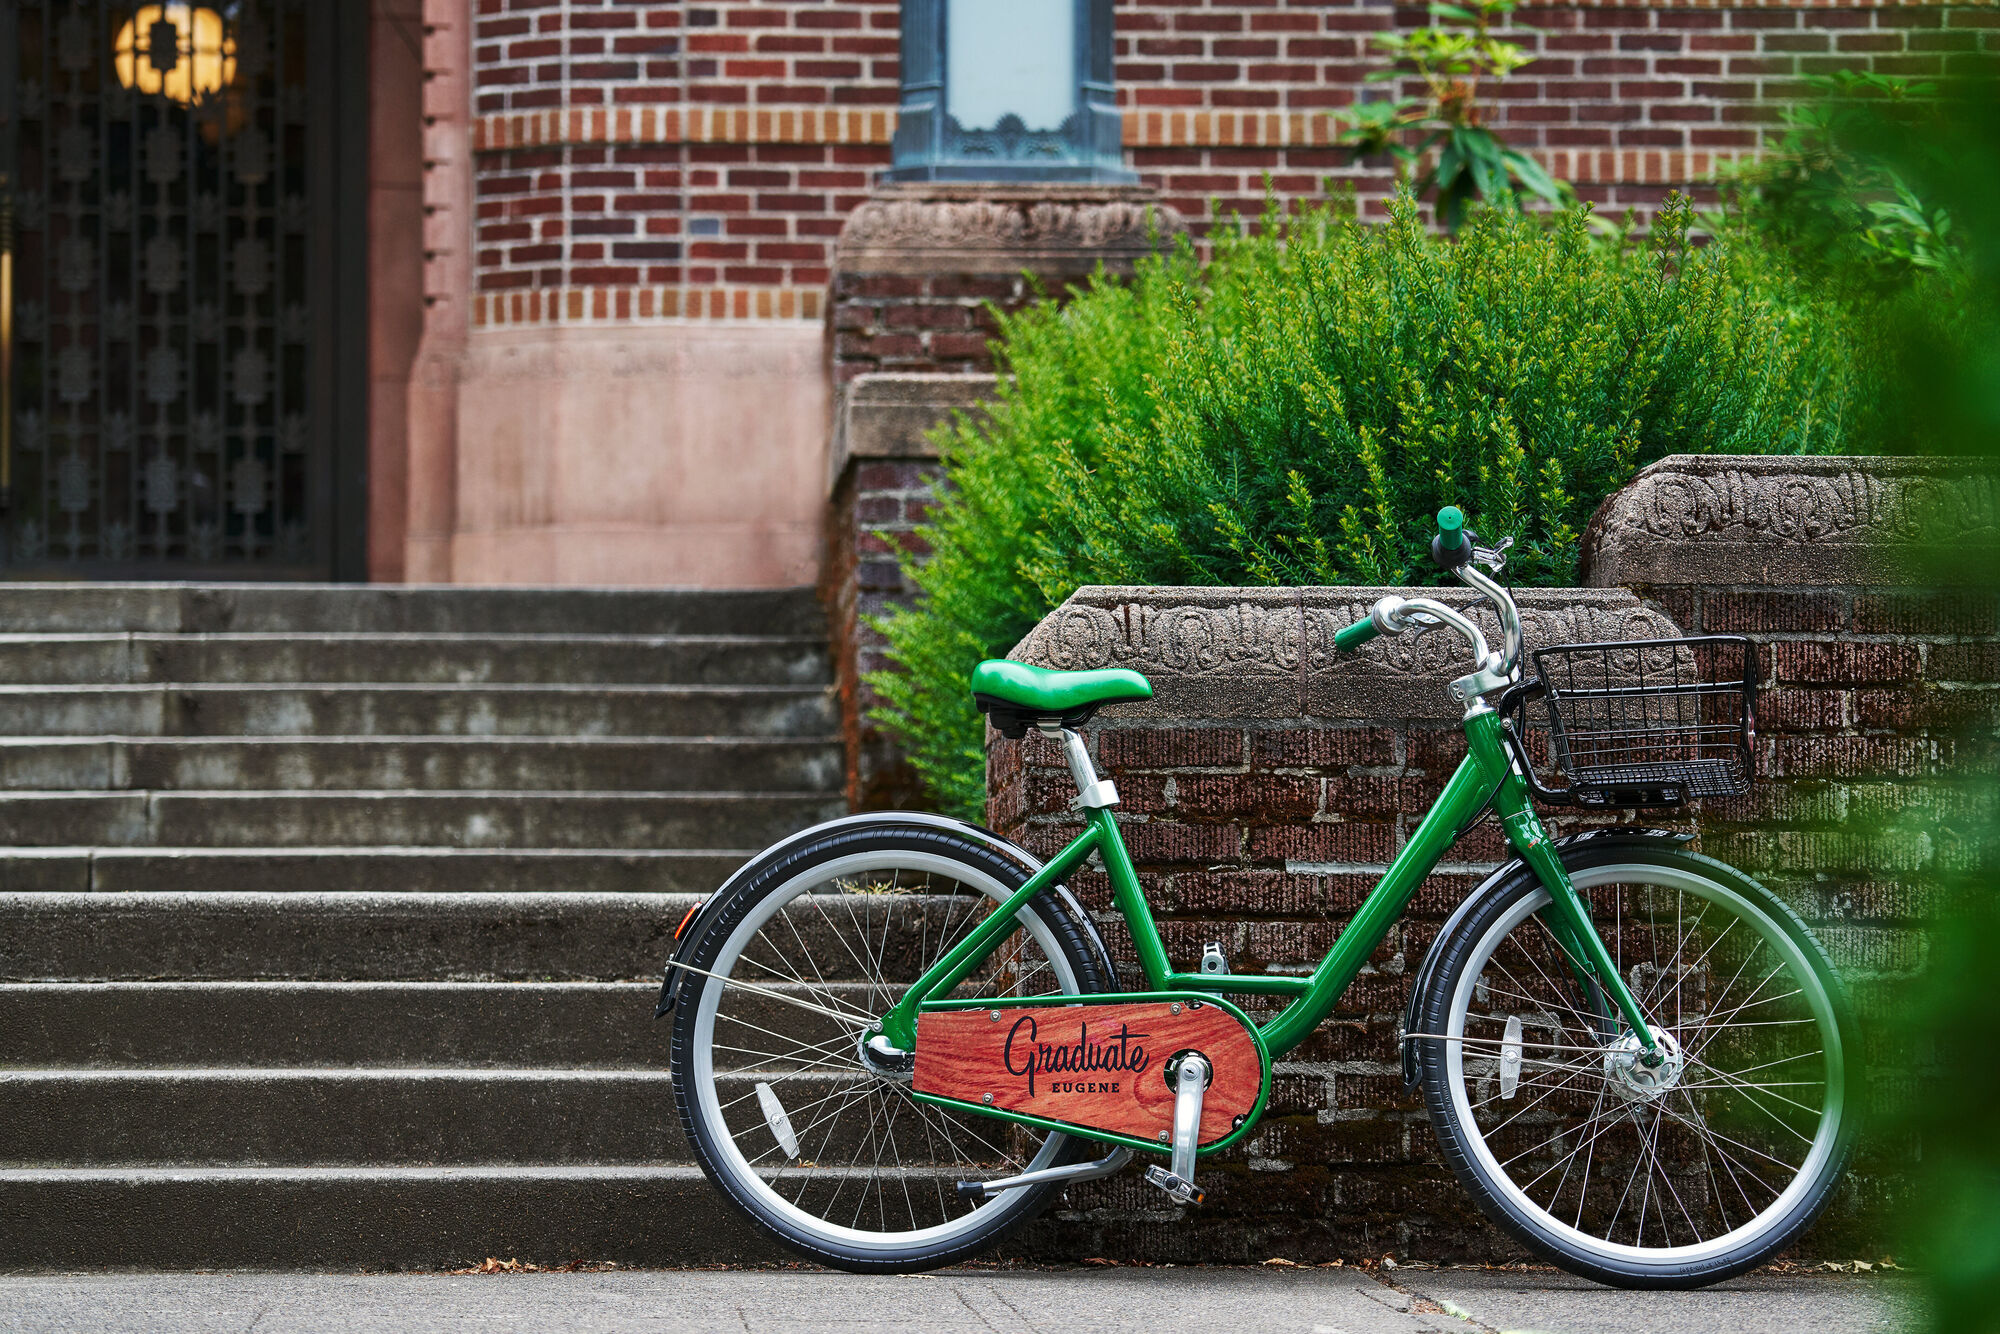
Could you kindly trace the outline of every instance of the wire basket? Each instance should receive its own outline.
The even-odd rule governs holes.
[[[1539,686],[1534,692],[1544,708],[1549,758],[1568,780],[1568,789],[1541,793],[1577,805],[1600,807],[1676,807],[1696,798],[1740,795],[1748,791],[1754,775],[1756,649],[1749,639],[1737,635],[1694,638],[1566,645],[1533,651]]]

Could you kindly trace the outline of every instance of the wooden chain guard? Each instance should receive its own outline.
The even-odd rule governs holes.
[[[1200,1052],[1214,1072],[1204,1098],[1198,1143],[1206,1151],[1248,1128],[1267,1096],[1270,1064],[1249,1018],[1233,1005],[1210,996],[1185,993],[1143,993],[982,1003],[944,1002],[922,1007],[918,1019],[913,1092],[978,1114],[1061,1123],[1096,1136],[1164,1149],[1172,1127],[1175,1095],[1166,1070],[1178,1054]]]

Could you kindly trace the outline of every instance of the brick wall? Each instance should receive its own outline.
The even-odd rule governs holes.
[[[1699,186],[1725,159],[1755,148],[1775,113],[1766,103],[1795,94],[1798,75],[1854,68],[1932,78],[2000,48],[2000,14],[1989,8],[1858,4],[1614,3],[1531,5],[1518,11],[1523,30],[1510,33],[1536,60],[1490,91],[1494,125],[1514,145],[1532,150],[1602,210],[1651,209],[1670,188]],[[1381,168],[1349,166],[1344,153],[1327,147],[1324,110],[1348,105],[1373,68],[1372,35],[1426,23],[1423,6],[1137,2],[1119,5],[1118,76],[1135,166],[1189,217],[1203,216],[1210,197],[1248,213],[1262,208],[1267,171],[1281,196],[1311,196],[1328,177],[1352,182],[1364,198],[1380,198],[1392,178]]]
[[[929,554],[914,529],[925,520],[934,501],[939,465],[912,457],[864,460],[845,470],[833,496],[832,543],[823,587],[829,607],[848,768],[846,795],[853,810],[921,808],[925,803],[920,781],[891,737],[873,724],[870,714],[882,701],[864,677],[892,666],[884,639],[865,622],[913,601],[917,590],[902,570],[902,553]]]
[[[835,236],[888,162],[898,92],[895,0],[758,1],[710,6],[678,0],[478,0],[473,39],[477,210],[475,324],[697,316],[821,318]],[[2000,49],[2000,10],[1877,3],[1722,5],[1709,0],[1538,6],[1520,12],[1541,35],[1520,35],[1538,59],[1496,92],[1498,126],[1605,207],[1650,207],[1670,188],[1704,182],[1723,159],[1756,146],[1762,99],[1784,96],[1800,72],[1861,67],[1929,77]],[[1128,150],[1142,177],[1191,218],[1205,218],[1211,198],[1247,213],[1261,209],[1267,173],[1281,197],[1316,197],[1333,177],[1379,199],[1391,178],[1380,165],[1353,166],[1331,143],[1325,111],[1351,102],[1371,67],[1370,35],[1427,21],[1422,7],[1314,0],[1122,0],[1117,7],[1117,68]]]
[[[1704,631],[1750,634],[1761,643],[1760,783],[1749,798],[1637,822],[1698,830],[1701,848],[1755,873],[1811,921],[1855,989],[1875,1087],[1906,1088],[1923,1072],[1889,1018],[1921,967],[1943,871],[1961,868],[1981,791],[1965,776],[1973,759],[1990,768],[2000,650],[1991,595],[1911,588],[1910,576],[1874,561],[1869,543],[1912,533],[1926,512],[1972,540],[1992,534],[2000,515],[1994,481],[1887,460],[1681,459],[1658,465],[1605,505],[1595,535],[1591,590],[1523,596],[1530,644]],[[1299,969],[1314,963],[1379,876],[1464,751],[1435,666],[1450,655],[1393,640],[1342,661],[1329,652],[1331,630],[1359,616],[1379,590],[1083,589],[1012,654],[1054,666],[1136,665],[1156,681],[1155,704],[1109,712],[1091,739],[1100,766],[1117,778],[1128,841],[1174,961],[1191,968],[1205,940],[1222,940],[1237,971]],[[1397,1041],[1409,979],[1448,912],[1504,852],[1496,830],[1478,830],[1433,874],[1335,1014],[1278,1069],[1267,1128],[1206,1173],[1213,1200],[1182,1230],[1136,1177],[1083,1186],[1021,1244],[1030,1252],[1191,1259],[1324,1258],[1389,1251],[1415,1258],[1519,1258],[1470,1206],[1437,1156],[1426,1116],[1401,1087]],[[1014,744],[989,735],[989,822],[1046,856],[1076,831],[1061,756],[1039,736]],[[1885,1250],[1887,1209],[1899,1199],[1918,1146],[1867,1138],[1846,1187],[1803,1253],[1846,1258]],[[1136,980],[1128,936],[1106,913],[1106,942]],[[1072,885],[1102,915],[1108,884],[1093,870]],[[1641,604],[1621,583],[1657,598]]]

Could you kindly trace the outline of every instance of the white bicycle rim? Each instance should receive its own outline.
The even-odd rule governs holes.
[[[1502,1166],[1479,1129],[1467,1094],[1462,1041],[1447,1041],[1444,1059],[1453,1111],[1481,1177],[1517,1211],[1537,1219],[1536,1227],[1551,1237],[1601,1260],[1666,1267],[1709,1261],[1754,1244],[1789,1218],[1803,1194],[1813,1188],[1839,1141],[1845,1106],[1841,1081],[1829,1080],[1818,1132],[1790,1184],[1756,1217],[1728,1232],[1689,1246],[1652,1248],[1611,1242],[1563,1222],[1532,1201]],[[1595,867],[1571,874],[1578,891],[1621,881],[1668,887],[1730,905],[1810,990],[1805,1000],[1819,1024],[1829,1071],[1847,1068],[1839,1029],[1829,998],[1804,953],[1759,907],[1724,884],[1679,868],[1635,863]],[[1545,889],[1523,896],[1484,935],[1465,966],[1451,1000],[1445,1035],[1461,1040],[1465,1035],[1465,1022],[1477,982],[1502,941],[1531,914],[1552,901]]]

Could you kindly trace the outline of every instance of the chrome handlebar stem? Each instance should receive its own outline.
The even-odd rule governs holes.
[[[1523,646],[1523,634],[1518,609],[1507,589],[1469,562],[1454,572],[1463,583],[1485,597],[1495,610],[1501,629],[1501,649],[1495,653],[1489,646],[1480,627],[1465,614],[1431,598],[1387,596],[1375,602],[1369,614],[1379,631],[1389,634],[1399,633],[1413,625],[1442,624],[1456,630],[1468,643],[1477,666],[1473,672],[1450,683],[1451,695],[1472,710],[1486,707],[1478,701],[1486,694],[1518,681],[1518,666]]]
[[[1370,614],[1378,629],[1390,634],[1399,633],[1414,625],[1443,624],[1456,630],[1466,638],[1473,651],[1476,663],[1483,669],[1498,665],[1484,638],[1483,631],[1461,612],[1433,599],[1424,597],[1407,598],[1391,595],[1378,600],[1371,608]]]
[[[1493,605],[1501,625],[1502,641],[1500,670],[1511,673],[1519,663],[1523,645],[1523,634],[1518,609],[1508,590],[1474,564],[1468,563],[1456,572],[1460,580],[1484,596]]]

